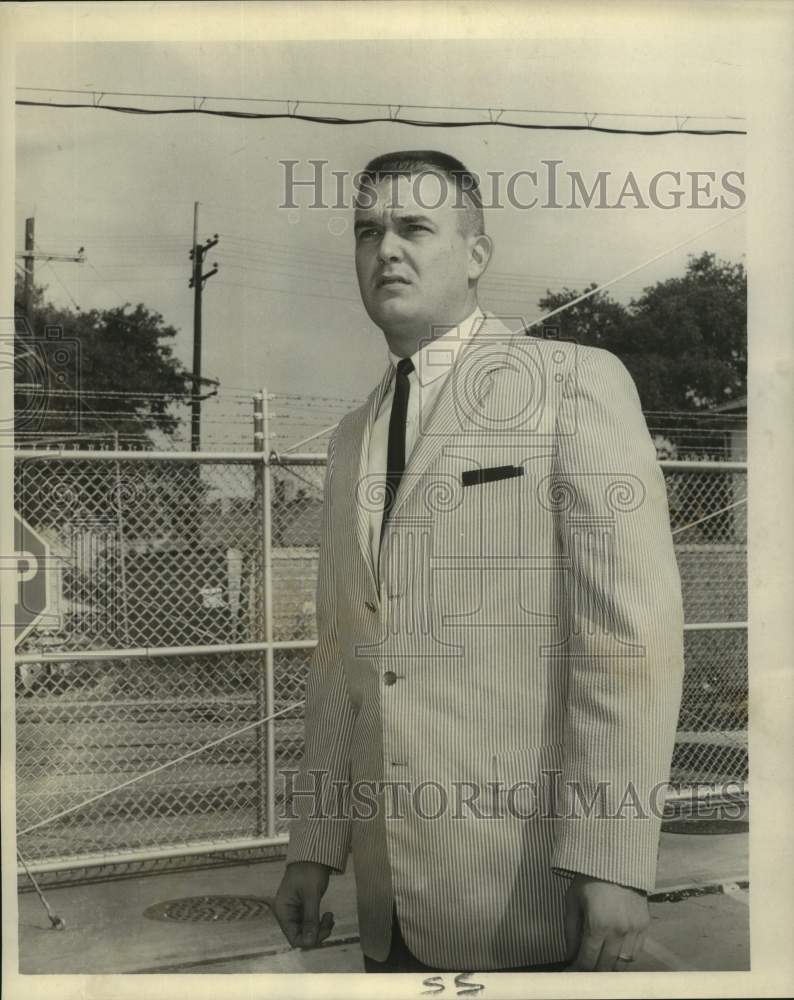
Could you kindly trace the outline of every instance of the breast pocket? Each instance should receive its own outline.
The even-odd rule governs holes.
[[[503,480],[516,478],[524,475],[525,471],[522,465],[504,465],[482,468],[464,469],[461,474],[461,483],[464,488],[478,486]]]
[[[539,535],[544,531],[545,520],[537,510],[537,485],[547,468],[547,460],[519,448],[503,448],[472,450],[445,450],[437,468],[449,485],[448,502],[434,506],[430,530],[430,558],[431,604],[436,620],[448,629],[469,629],[467,642],[482,640],[481,629],[502,628],[506,624],[527,625],[537,620],[534,597],[527,592],[538,578],[535,563],[538,553],[544,551]],[[460,642],[459,636],[450,636],[450,641]]]
[[[525,533],[525,525],[534,519],[535,489],[537,481],[535,470],[531,465],[515,461],[510,463],[490,464],[479,466],[469,465],[458,472],[460,487],[460,505],[453,515],[460,521],[460,533],[469,547],[483,557],[505,557],[509,559],[520,553],[519,541]]]

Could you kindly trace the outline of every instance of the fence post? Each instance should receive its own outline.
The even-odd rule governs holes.
[[[269,403],[267,390],[263,388],[254,398],[254,450],[262,453],[262,461],[257,463],[258,497],[260,502],[261,558],[262,571],[261,584],[263,619],[263,640],[273,643],[272,518],[272,480],[269,453],[270,428],[269,423]],[[259,791],[257,805],[259,835],[275,836],[275,722],[272,718],[264,726],[258,728],[258,742],[257,765]],[[274,649],[270,644],[265,651],[257,689],[257,710],[260,718],[272,716],[275,710],[274,675]]]
[[[118,543],[121,598],[121,615],[123,626],[124,643],[128,647],[132,645],[130,637],[129,624],[125,545],[125,530],[122,486],[120,464],[117,458],[114,464],[115,472],[115,491],[116,527]],[[114,452],[119,453],[119,434],[117,430],[113,432],[114,442]],[[125,668],[128,676],[130,667],[129,661],[125,661]]]

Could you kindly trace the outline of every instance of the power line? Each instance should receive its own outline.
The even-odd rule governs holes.
[[[299,105],[307,105],[331,107],[388,108],[389,112],[395,114],[403,109],[425,110],[462,111],[495,115],[502,113],[553,114],[564,116],[644,118],[652,119],[705,120],[745,120],[744,116],[730,115],[670,114],[604,111],[600,112],[551,109],[442,105],[349,101],[250,97],[207,95],[200,97],[186,94],[102,91],[89,89],[37,88],[18,86],[16,90],[29,92],[91,95],[96,106],[101,106],[100,102],[105,96],[190,100],[196,102],[199,109],[206,101],[237,101],[243,103],[264,103],[285,105],[290,113],[296,112]]]
[[[224,258],[232,268],[261,271],[286,277],[304,277],[310,268],[325,280],[342,278],[354,288],[355,282],[349,255],[327,251],[296,248],[286,244],[235,237],[223,237],[233,243],[244,240],[253,244],[261,244],[263,248],[257,251],[248,248],[224,250]],[[581,277],[489,270],[483,277],[484,285],[500,291],[505,288],[520,290],[530,294],[550,286],[586,284],[593,280]],[[105,260],[104,270],[144,270],[147,265],[127,259],[117,263]],[[178,260],[154,263],[149,270],[156,272],[168,267],[183,267]],[[153,249],[153,253],[176,257],[177,251]],[[142,241],[140,249],[149,259],[152,255],[152,250]],[[122,281],[135,280],[124,277],[116,277],[108,280]],[[155,279],[141,278],[140,280],[168,281],[177,279]],[[640,289],[640,284],[635,282],[631,286]],[[90,266],[99,275],[95,266]]]
[[[264,249],[255,252],[249,249],[225,251],[225,255],[269,265],[274,263],[281,267],[308,266],[341,274],[346,277],[351,276],[351,258],[347,254],[306,248],[298,249],[288,244],[243,237],[221,234],[232,243],[237,241],[261,245]],[[556,284],[587,284],[593,281],[592,276],[588,278],[537,273],[533,274],[489,269],[482,278],[483,282],[495,284],[508,284],[512,287],[526,286],[545,286],[549,283]],[[646,287],[635,282],[637,288]],[[313,257],[319,258],[314,262]]]
[[[338,301],[349,302],[357,305],[360,304],[360,299],[351,297],[345,297],[306,291],[303,289],[288,289],[269,286],[254,285],[237,282],[232,282],[218,279],[217,284],[229,287],[233,287],[245,289],[294,295],[297,294],[303,297],[313,297],[327,299],[333,299]]]
[[[305,279],[308,272],[313,272],[316,279],[324,281],[344,282],[353,292],[357,286],[350,266],[339,268],[301,261],[298,257],[292,262],[278,258],[268,259],[255,256],[251,257],[232,251],[224,251],[224,262],[230,269],[254,272],[288,280]],[[482,277],[481,286],[485,290],[502,295],[514,292],[524,295],[534,295],[550,290],[589,284],[593,279],[579,279],[568,276],[508,276],[506,272],[489,271]],[[163,268],[183,268],[182,264],[175,261],[150,266],[126,262],[121,264],[106,262],[104,266],[105,271],[137,271],[136,275],[125,274],[93,279],[82,278],[80,284],[121,282],[128,283],[171,283],[182,279],[165,277],[160,274]],[[624,290],[635,292],[643,291],[648,284],[635,281],[624,284]]]
[[[289,244],[221,233],[224,238],[232,242],[237,241],[256,244],[273,249],[264,251],[266,253],[288,253],[306,257],[313,256],[321,257],[325,262],[336,259],[340,262],[339,266],[349,273],[350,267],[350,258],[347,254],[321,250],[313,250],[309,248],[298,249]],[[553,275],[537,273],[533,277],[543,279],[571,281],[579,283],[593,280],[591,278],[576,277],[570,276],[562,278],[558,275]],[[511,278],[523,279],[527,276],[521,272],[490,270],[485,275],[496,275]],[[252,255],[252,251],[245,248],[245,255]],[[329,262],[327,266],[332,266]]]
[[[120,300],[124,298],[118,290],[111,284],[111,280],[115,283],[120,282],[138,284],[172,283],[177,282],[182,283],[183,278],[179,277],[155,277],[143,276],[139,277],[135,276],[123,276],[110,279],[100,277],[95,279],[87,278],[81,279],[81,284],[102,284],[110,286]],[[131,305],[128,300],[126,304]]]
[[[53,266],[49,258],[45,263],[68,296],[74,307],[79,312],[81,308]]]
[[[70,89],[17,87],[23,93],[77,95],[91,100],[80,102],[32,100],[19,98],[16,102],[19,106],[101,110],[143,115],[199,114],[212,116],[256,120],[291,119],[304,122],[342,126],[381,123],[403,124],[418,127],[455,128],[494,126],[531,130],[587,131],[612,134],[657,135],[680,134],[706,136],[747,134],[743,128],[686,128],[686,122],[723,122],[744,121],[743,116],[731,115],[671,114],[490,107],[423,105],[318,100],[124,92]],[[106,97],[190,101],[189,107],[148,108],[135,105],[103,103]],[[648,129],[626,128],[595,124],[596,119],[613,121],[619,119],[670,122],[672,127]],[[283,111],[246,111],[207,107],[207,102],[233,102],[283,106]],[[298,107],[357,108],[376,112],[364,117],[298,112]],[[459,121],[404,116],[403,111],[464,113],[483,117]],[[581,123],[573,123],[508,120],[505,115],[551,116],[582,119]]]
[[[733,220],[736,216],[724,219],[717,223],[656,254],[652,257],[603,283],[589,288],[572,300],[561,305],[528,324],[526,329],[546,321],[561,312],[585,300],[595,296],[635,273],[665,257],[671,253]],[[745,214],[740,212],[739,217]]]
[[[17,86],[16,90],[29,92],[50,93],[91,94],[94,98],[108,96],[141,97],[171,99],[216,100],[295,105],[307,104],[325,106],[366,107],[379,108],[395,106],[381,102],[354,102],[319,100],[298,100],[282,98],[248,98],[244,97],[208,95],[200,98],[184,94],[101,91],[88,89],[41,88]],[[649,113],[607,112],[600,112],[601,116],[616,117],[655,118],[659,119],[676,117],[688,119],[721,120],[733,119],[744,120],[744,116],[720,115],[680,115]],[[493,107],[482,107],[439,105],[402,104],[396,104],[397,109],[406,108],[414,110],[448,110],[488,112],[499,110]],[[568,115],[593,115],[593,112],[565,110],[504,108],[503,112],[518,113],[538,113]]]

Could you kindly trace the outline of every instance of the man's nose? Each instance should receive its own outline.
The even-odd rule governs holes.
[[[378,258],[381,263],[385,263],[389,261],[393,261],[401,258],[402,252],[400,241],[397,235],[387,230],[383,235],[378,248]]]

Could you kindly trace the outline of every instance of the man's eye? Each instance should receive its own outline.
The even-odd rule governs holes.
[[[422,224],[409,224],[408,229],[411,231],[419,231],[428,232],[429,228]]]
[[[370,240],[378,236],[378,230],[372,227],[364,229],[364,228],[358,230],[357,235],[358,240]]]

